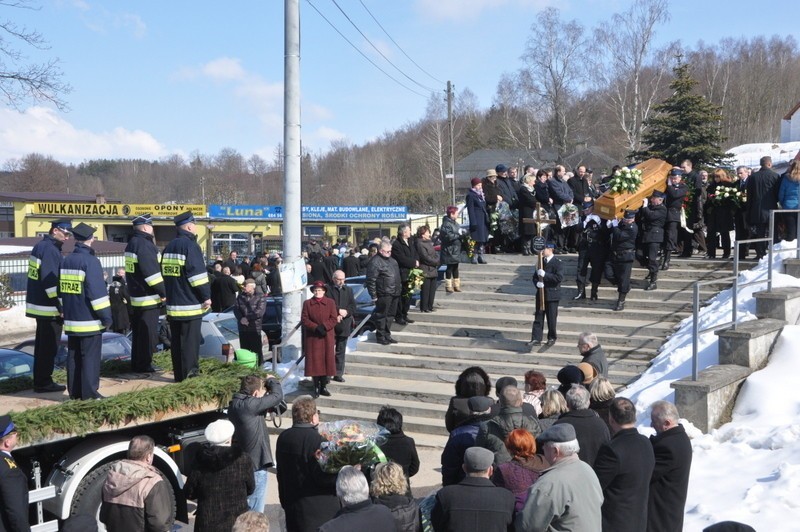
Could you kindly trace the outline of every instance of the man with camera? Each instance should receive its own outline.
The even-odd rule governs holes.
[[[249,454],[254,465],[256,486],[254,492],[248,498],[248,506],[252,511],[263,512],[267,485],[267,469],[274,465],[265,419],[265,415],[271,411],[285,410],[287,406],[283,402],[283,393],[280,381],[271,377],[265,383],[259,375],[250,375],[242,378],[240,391],[234,394],[228,410],[228,415],[235,428],[234,441],[241,449]]]

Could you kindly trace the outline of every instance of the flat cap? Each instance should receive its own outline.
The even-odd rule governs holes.
[[[470,447],[465,451],[463,464],[467,472],[478,472],[485,471],[494,464],[494,453],[486,448],[480,447]]]
[[[577,439],[574,427],[568,423],[561,423],[553,425],[542,433],[536,440],[541,444],[548,442],[561,443],[569,442]]]

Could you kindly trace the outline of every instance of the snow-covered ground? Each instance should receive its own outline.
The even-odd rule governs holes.
[[[785,143],[759,143],[740,145],[729,150],[734,156],[734,166],[739,166],[741,165],[758,168],[760,158],[764,156],[771,156],[774,165],[787,162],[794,158],[800,150],[800,141]]]
[[[800,394],[794,392],[800,372],[800,325],[784,327],[766,368],[750,376],[743,386],[733,413],[733,421],[706,435],[684,421],[693,442],[694,455],[686,511],[684,531],[699,531],[710,524],[725,520],[744,522],[759,530],[779,531],[800,529],[800,525],[792,524],[800,515]],[[658,399],[674,400],[673,390],[668,386],[672,381],[691,375],[692,361],[692,318],[687,318],[680,324],[646,372],[621,394],[633,400],[639,412],[639,431],[651,435],[648,406]],[[731,290],[726,290],[714,297],[700,312],[700,325],[704,328],[729,321],[732,304]],[[13,331],[33,330],[34,320],[24,317],[24,305],[0,313],[0,338]],[[699,335],[699,369],[719,363],[716,337],[712,331]],[[742,319],[754,319],[755,305],[752,293],[766,288],[766,283],[742,288],[739,293],[738,313]],[[800,280],[781,273],[783,259],[795,256],[793,251],[777,251],[773,267],[773,286],[800,286]],[[744,282],[767,278],[767,261],[765,257],[758,266],[740,275]],[[302,367],[285,382],[284,391],[295,391],[302,375]],[[363,336],[349,342],[348,352],[354,351]],[[280,364],[279,374],[283,375],[291,364]],[[792,243],[784,244],[788,248],[796,246]]]
[[[759,530],[793,530],[792,517],[800,517],[800,395],[791,392],[800,373],[800,325],[784,327],[766,368],[749,376],[742,389],[731,422],[705,435],[684,421],[686,428],[693,440],[694,455],[687,502],[684,531],[698,531],[711,524],[725,520],[744,522]],[[658,399],[675,400],[669,383],[692,374],[692,318],[687,318],[682,322],[643,376],[621,394],[633,400],[639,412],[639,430],[650,435],[648,406]],[[702,329],[731,320],[732,290],[725,290],[712,299],[710,304],[701,310],[699,320]],[[718,363],[718,348],[714,332],[699,335],[699,369]],[[752,293],[767,288],[764,284],[742,288],[739,293],[738,311],[741,319],[754,319],[755,305]],[[783,274],[782,259],[794,256],[794,251],[776,252],[773,270],[773,286],[800,286],[800,279]],[[767,278],[767,258],[755,268],[740,275],[744,282]],[[787,243],[784,248],[794,247],[796,243]]]

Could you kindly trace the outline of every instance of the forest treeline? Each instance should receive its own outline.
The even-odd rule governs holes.
[[[456,83],[453,130],[456,161],[480,148],[550,149],[560,159],[584,146],[595,146],[623,163],[631,153],[643,150],[642,142],[656,105],[669,96],[674,67],[679,61],[688,65],[698,93],[721,108],[723,149],[750,142],[778,142],[782,117],[800,100],[800,50],[794,37],[781,35],[731,38],[715,43],[687,43],[691,37],[657,47],[656,36],[669,17],[667,0],[634,0],[627,11],[616,14],[596,28],[586,28],[577,20],[563,20],[557,8],[544,9],[533,23],[516,69],[501,74],[491,106],[482,109],[473,91]],[[258,155],[245,156],[232,147],[213,154],[172,155],[157,161],[123,159],[87,161],[69,166],[45,154],[33,154],[6,162],[0,185],[4,191],[50,191],[90,195],[99,193],[130,203],[190,202],[212,204],[281,204],[283,195],[282,153],[280,145],[269,161]],[[440,208],[448,202],[449,136],[444,93],[431,95],[424,116],[362,145],[337,140],[321,153],[302,152],[303,201],[307,204],[402,204],[419,213]]]

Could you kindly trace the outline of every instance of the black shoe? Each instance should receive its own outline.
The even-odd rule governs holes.
[[[58,384],[53,382],[45,386],[34,387],[34,393],[45,393],[58,392],[62,392],[66,390],[66,386]]]
[[[188,373],[187,378],[187,379],[199,377],[201,375],[200,374],[199,370],[195,369],[193,369]]]
[[[614,309],[614,311],[623,311],[625,307],[625,303],[622,301],[618,301]]]
[[[542,345],[542,341],[540,340],[534,340],[526,343],[527,346],[532,347],[540,346]]]
[[[345,380],[343,376],[335,376],[331,379],[336,382],[343,383],[345,382]]]
[[[661,271],[665,271],[669,270],[670,265],[669,262],[663,262],[660,268]]]
[[[391,344],[395,344],[399,343],[398,340],[397,340],[392,337],[390,337],[386,340]]]
[[[657,288],[657,283],[655,282],[650,282],[647,287],[645,287],[644,291],[649,291],[656,290]]]
[[[322,396],[329,397],[332,395],[331,394],[327,389],[326,387],[322,386],[319,390],[319,395]]]
[[[556,339],[548,339],[546,343],[544,344],[547,346],[551,346],[555,344],[556,343]]]
[[[140,371],[142,373],[156,373],[161,372],[164,370],[162,368],[155,366],[151,365],[146,368]]]
[[[411,319],[406,316],[407,317],[404,317],[406,324],[411,324],[415,322],[415,320]]]
[[[387,339],[380,338],[382,339],[377,339],[377,343],[378,343],[381,345],[390,345],[392,342]]]
[[[579,291],[577,295],[574,298],[573,296],[573,300],[577,301],[578,300],[586,299],[586,293],[584,289],[583,291]]]
[[[395,323],[396,323],[399,325],[404,326],[408,324],[408,321],[404,319],[400,318],[401,319],[395,319]]]

